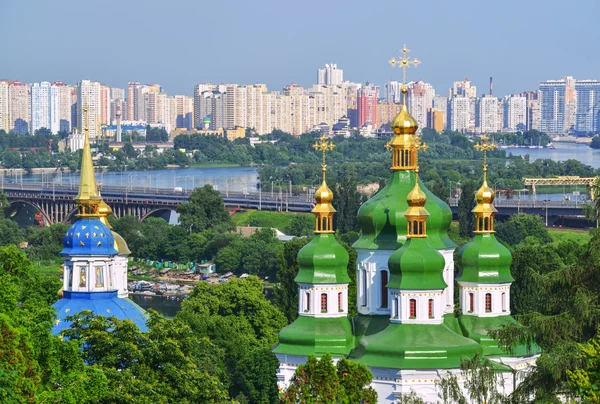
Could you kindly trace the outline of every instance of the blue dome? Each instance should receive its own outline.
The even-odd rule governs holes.
[[[53,334],[59,334],[62,330],[70,327],[71,322],[64,319],[81,311],[90,310],[93,314],[108,317],[113,316],[120,320],[130,320],[134,322],[142,332],[147,330],[146,321],[146,313],[142,308],[129,299],[118,298],[118,291],[104,292],[75,292],[65,291],[62,299],[53,304],[56,310],[57,315],[53,329]]]
[[[111,256],[119,254],[114,245],[114,238],[110,229],[97,218],[81,218],[69,227],[64,237],[64,248],[60,254],[65,255],[104,255]]]

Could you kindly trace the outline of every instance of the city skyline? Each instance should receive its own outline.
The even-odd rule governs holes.
[[[424,63],[416,70],[409,71],[408,80],[425,80],[440,89],[455,81],[469,78],[483,93],[490,76],[494,77],[494,93],[509,94],[536,88],[541,80],[569,76],[592,80],[598,69],[600,56],[587,50],[593,48],[593,16],[599,7],[591,1],[578,3],[578,7],[554,13],[556,2],[511,2],[495,5],[470,1],[459,7],[449,4],[400,4],[385,2],[367,10],[362,3],[337,1],[325,3],[305,2],[300,6],[268,2],[224,4],[198,4],[181,0],[166,4],[158,1],[121,3],[111,0],[98,5],[66,0],[61,8],[38,1],[25,5],[13,0],[7,0],[0,7],[4,15],[27,15],[30,30],[19,29],[18,18],[10,18],[0,29],[0,34],[12,40],[0,43],[0,50],[11,63],[3,68],[0,76],[25,82],[60,81],[73,84],[83,79],[98,81],[113,87],[125,88],[127,82],[159,83],[172,94],[190,94],[194,84],[203,82],[224,83],[265,83],[269,88],[280,89],[293,82],[308,87],[315,83],[315,70],[333,62],[344,70],[344,79],[356,82],[370,81],[380,86],[390,80],[401,80],[401,72],[390,69],[386,62],[406,43]],[[399,15],[403,25],[401,31],[396,24],[376,20],[356,32],[355,23],[358,15],[379,10],[386,15]],[[53,24],[49,36],[52,43],[69,44],[57,47],[41,46],[30,52],[48,21],[62,21],[69,24]],[[171,24],[178,27],[178,41],[163,35]],[[315,24],[314,8],[319,10],[321,17],[333,16],[326,24]],[[123,21],[114,29],[102,29],[114,20]],[[211,36],[198,36],[198,26],[202,26],[202,32],[216,32]],[[262,9],[260,20],[249,19],[258,9]],[[568,30],[555,28],[564,25],[565,21],[573,21]],[[541,22],[528,29],[532,18]],[[575,55],[586,54],[585,61]]]

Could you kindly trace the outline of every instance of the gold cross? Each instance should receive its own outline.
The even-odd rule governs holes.
[[[322,163],[323,167],[326,167],[326,154],[328,151],[332,151],[335,146],[335,145],[330,141],[328,136],[322,135],[315,143],[312,147],[316,150],[318,151],[322,151]]]
[[[393,67],[397,66],[403,70],[403,89],[406,85],[406,69],[412,65],[416,68],[422,62],[415,58],[411,60],[407,55],[410,51],[405,44],[401,50],[402,54],[398,59],[392,58],[388,63]]]
[[[481,143],[474,145],[474,148],[479,151],[483,151],[484,157],[484,168],[487,168],[487,153],[488,151],[492,151],[497,148],[497,146],[492,140],[490,143],[490,139],[487,135],[483,135],[481,138]]]

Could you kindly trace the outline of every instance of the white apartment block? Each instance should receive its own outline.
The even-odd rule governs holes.
[[[9,122],[9,81],[5,80],[0,80],[0,129],[8,133],[10,129]]]
[[[435,91],[431,84],[421,81],[409,83],[408,88],[407,101],[408,107],[407,105],[408,110],[416,120],[420,128],[424,128],[427,127],[427,112],[433,105],[433,99],[435,95]]]
[[[499,103],[497,98],[487,96],[479,99],[478,104],[478,112],[479,120],[478,125],[480,133],[498,133],[501,129],[501,125],[499,119]]]
[[[191,97],[181,95],[177,95],[169,98],[169,102],[170,126],[176,129],[182,129],[191,130],[194,128],[193,113],[193,98]]]
[[[50,129],[50,82],[42,82],[40,83],[32,83],[30,89],[30,128],[29,130],[32,135],[38,130],[42,128]]]
[[[30,132],[30,123],[29,88],[27,84],[15,81],[9,83],[9,131],[19,134],[25,134]]]
[[[402,83],[395,81],[390,81],[385,84],[384,89],[384,96],[388,102],[391,102],[399,104],[402,103],[402,98],[401,91]]]
[[[75,102],[73,95],[75,91],[74,87],[65,84],[61,82],[56,82],[51,84],[51,98],[52,102],[51,109],[51,129],[53,133],[60,131],[70,132],[72,124],[72,113],[73,105]]]
[[[474,99],[466,97],[452,97],[449,104],[450,108],[448,121],[451,130],[453,131],[466,132],[473,131],[474,127],[474,116],[473,111]]]
[[[324,69],[318,69],[317,83],[321,85],[323,84],[328,85],[341,85],[343,82],[343,70],[338,68],[337,64],[329,63],[331,64],[326,64]]]
[[[526,130],[527,126],[527,101],[525,97],[516,95],[506,96],[504,100],[504,128],[509,131],[513,132]]]
[[[476,90],[476,86],[472,86],[470,80],[466,79],[462,81],[457,81],[453,83],[453,87],[449,89],[449,98],[455,97],[459,97],[476,98],[477,95]]]
[[[84,131],[87,127],[89,131],[89,137],[92,139],[101,136],[100,112],[101,94],[101,84],[97,82],[93,82],[88,80],[82,80],[77,86],[77,120],[80,131]],[[84,112],[84,108],[88,109],[87,113]]]

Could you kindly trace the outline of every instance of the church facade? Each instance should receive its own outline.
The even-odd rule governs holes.
[[[537,348],[517,347],[509,353],[500,348],[487,332],[516,321],[510,316],[511,254],[494,236],[494,195],[486,180],[487,167],[484,161],[484,181],[476,196],[474,238],[458,253],[462,270],[455,274],[454,254],[456,247],[447,234],[453,216],[449,206],[430,192],[419,179],[418,155],[426,147],[416,135],[418,125],[406,108],[406,89],[403,89],[404,103],[391,125],[394,135],[386,147],[392,152],[391,177],[386,186],[361,206],[357,215],[362,235],[353,246],[357,253],[356,284],[358,301],[348,302],[348,254],[335,240],[331,223],[335,210],[331,204],[333,196],[326,183],[326,165],[323,161],[323,182],[316,194],[315,217],[315,238],[298,253],[299,272],[297,276],[299,309],[297,320],[281,331],[279,343],[273,350],[280,362],[278,374],[280,390],[288,387],[297,367],[311,355],[318,357],[328,353],[336,360],[343,357],[365,364],[374,374],[372,385],[377,391],[380,403],[392,403],[413,391],[426,402],[439,402],[438,382],[452,374],[463,389],[465,380],[460,368],[462,361],[483,354],[502,375],[503,385],[498,391],[510,394],[529,367],[534,365],[539,354]],[[454,280],[458,282],[459,314],[454,311]],[[357,305],[358,315],[354,318],[348,318],[348,304]],[[484,139],[484,147],[491,145]]]

